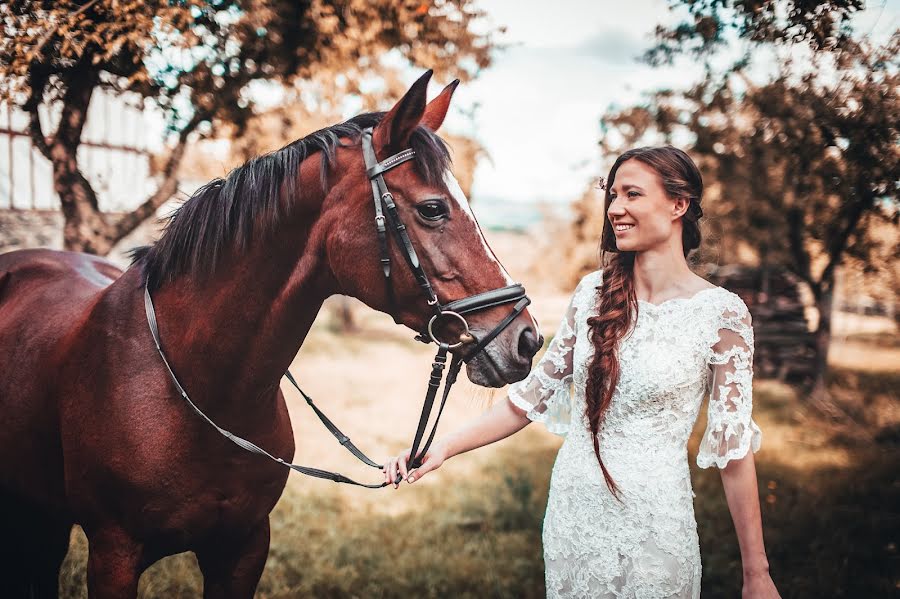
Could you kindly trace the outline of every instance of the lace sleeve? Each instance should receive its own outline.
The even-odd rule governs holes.
[[[750,314],[745,304],[736,295],[730,294],[729,301],[719,317],[717,342],[712,346],[709,361],[712,373],[707,428],[702,439],[697,459],[697,465],[704,469],[714,465],[721,469],[731,460],[744,457],[751,448],[755,453],[760,448],[761,431],[752,418],[752,373],[754,340]]]
[[[573,354],[576,337],[576,299],[582,287],[580,283],[567,309],[564,317],[546,352],[526,378],[510,386],[508,393],[509,399],[515,406],[524,411],[530,420],[543,423],[551,433],[564,436],[568,433],[571,414],[571,387],[573,379]]]

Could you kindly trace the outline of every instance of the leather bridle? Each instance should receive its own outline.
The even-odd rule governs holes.
[[[433,363],[423,407],[411,447],[408,468],[413,469],[420,466],[431,445],[451,387],[455,382],[462,365],[479,353],[520,315],[530,303],[522,285],[515,284],[441,304],[420,262],[406,228],[399,215],[394,199],[383,178],[384,173],[414,158],[416,153],[411,149],[404,150],[378,163],[372,140],[373,130],[369,128],[362,131],[361,142],[368,177],[372,187],[375,212],[375,222],[389,308],[396,307],[389,248],[388,231],[392,235],[426,300],[433,313],[424,329],[415,338],[425,343],[434,342],[438,347]],[[252,443],[220,427],[200,410],[179,382],[162,349],[155,312],[149,289],[149,281],[145,281],[145,310],[151,333],[160,356],[178,392],[193,410],[221,434],[245,450],[265,456],[304,475],[370,488],[381,488],[389,483],[371,484],[360,483],[338,473],[289,463]],[[471,331],[464,315],[515,301],[511,312],[496,327],[479,339]],[[301,394],[325,426],[347,450],[368,466],[381,470],[384,466],[373,461],[354,445],[314,403],[288,371],[284,375]],[[434,326],[442,319],[458,320],[464,330],[453,343],[437,338]],[[452,354],[437,415],[426,441],[422,443],[437,393],[440,388],[448,354],[452,350],[464,350]],[[463,347],[474,344],[471,349]]]

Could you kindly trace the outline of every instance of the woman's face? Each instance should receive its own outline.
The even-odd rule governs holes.
[[[629,159],[620,165],[615,175],[614,183],[610,191],[610,203],[607,214],[615,234],[618,251],[643,251],[669,243],[675,234],[680,241],[681,233],[681,224],[680,219],[688,207],[688,202],[682,198],[672,199],[666,194],[660,177],[653,168],[635,159]]]

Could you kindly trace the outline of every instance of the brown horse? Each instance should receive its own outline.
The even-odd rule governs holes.
[[[395,243],[389,248],[394,268],[392,301],[382,274],[370,184],[360,149],[360,131],[374,126],[373,145],[379,160],[410,146],[416,158],[384,174],[413,243],[442,303],[508,285],[510,279],[491,251],[451,174],[446,146],[434,133],[445,118],[455,83],[426,105],[427,74],[387,113],[366,114],[318,132],[246,164],[201,189],[179,209],[156,245],[136,252],[135,262],[125,273],[96,256],[45,250],[24,250],[0,255],[0,459],[0,584],[14,596],[57,596],[58,575],[73,523],[81,524],[89,540],[88,583],[90,597],[135,597],[140,574],[156,560],[176,552],[195,551],[203,576],[205,597],[252,597],[263,569],[269,548],[269,514],[285,487],[288,469],[234,446],[191,411],[176,391],[157,353],[145,317],[142,291],[149,280],[167,358],[194,402],[221,425],[288,461],[294,454],[293,433],[279,383],[328,295],[349,294],[420,332],[432,313]],[[468,365],[468,378],[479,385],[498,386],[524,378],[541,341],[536,325],[526,310]],[[473,333],[489,331],[510,312],[499,305],[468,316]]]

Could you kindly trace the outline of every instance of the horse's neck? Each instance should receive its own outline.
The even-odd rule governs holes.
[[[211,276],[201,282],[182,277],[161,287],[153,295],[164,350],[174,365],[183,364],[188,368],[186,387],[214,390],[208,393],[256,397],[275,388],[303,342],[325,298],[334,293],[334,284],[319,247],[321,235],[315,233],[315,221],[300,221],[282,224],[284,229],[254,244],[249,250],[227,257]]]

